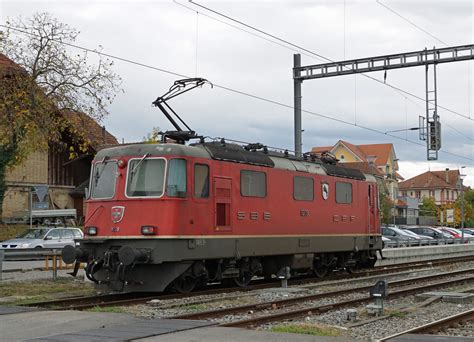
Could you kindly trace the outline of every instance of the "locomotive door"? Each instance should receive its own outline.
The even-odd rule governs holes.
[[[375,194],[376,189],[374,185],[369,183],[368,188],[368,233],[371,234],[375,234],[376,207],[377,206],[376,197],[376,192]]]
[[[227,232],[232,231],[231,216],[231,206],[232,184],[231,178],[221,177],[214,177],[213,185],[214,183],[215,205],[214,211],[215,213],[215,221],[214,230],[217,232]]]

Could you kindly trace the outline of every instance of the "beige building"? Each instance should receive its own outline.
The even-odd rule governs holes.
[[[347,163],[355,166],[367,164],[371,166],[375,166],[377,170],[376,175],[383,178],[384,187],[392,201],[396,201],[398,194],[398,181],[403,179],[398,173],[398,162],[393,145],[389,143],[385,144],[375,144],[355,145],[340,139],[334,146],[316,147],[312,149],[312,153],[317,153],[328,152],[334,155],[339,161],[339,163]]]

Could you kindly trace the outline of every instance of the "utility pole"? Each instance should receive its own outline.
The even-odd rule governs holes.
[[[462,169],[466,167],[464,166],[461,167],[460,177],[459,181],[461,189],[460,188],[461,194],[461,226],[462,236],[461,243],[464,243],[464,197],[463,182],[463,178]]]
[[[294,75],[294,140],[295,146],[294,148],[296,157],[300,157],[302,154],[302,134],[301,111],[301,102],[302,104],[301,88],[302,80],[298,79],[301,73],[297,68],[301,67],[301,54],[294,54],[294,67],[293,71]]]

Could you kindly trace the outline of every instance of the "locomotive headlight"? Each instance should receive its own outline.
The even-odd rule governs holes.
[[[97,235],[97,227],[91,226],[87,227],[86,228],[86,234],[89,235]]]
[[[142,225],[141,230],[142,235],[155,235],[157,231],[157,227],[155,226],[143,226]]]
[[[118,167],[121,168],[125,168],[127,164],[127,161],[123,159],[119,159],[117,163]]]

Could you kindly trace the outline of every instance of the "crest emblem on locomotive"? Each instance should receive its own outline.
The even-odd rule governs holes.
[[[327,200],[329,196],[329,184],[327,183],[323,183],[322,186],[322,196],[324,200]]]
[[[125,207],[121,206],[115,206],[111,208],[111,219],[113,223],[119,223],[123,218]]]

